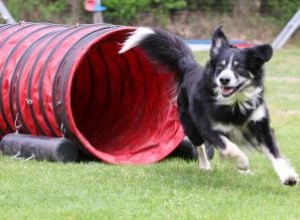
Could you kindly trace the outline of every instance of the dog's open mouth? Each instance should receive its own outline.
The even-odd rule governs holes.
[[[222,96],[224,97],[228,97],[230,96],[239,90],[243,85],[243,83],[240,84],[235,87],[221,86]]]

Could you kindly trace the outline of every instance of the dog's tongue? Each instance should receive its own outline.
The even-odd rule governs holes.
[[[234,88],[232,87],[222,87],[222,94],[225,95],[229,95],[233,92]]]

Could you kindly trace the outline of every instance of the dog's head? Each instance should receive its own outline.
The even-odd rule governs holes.
[[[273,51],[271,46],[266,44],[243,49],[239,49],[231,45],[230,44],[226,36],[222,30],[222,25],[213,32],[212,40],[212,44],[210,52],[211,60],[213,64],[214,70],[214,76],[213,80],[216,85],[216,89],[219,94],[222,98],[227,98],[232,97],[238,94],[243,92],[246,88],[258,86],[257,79],[262,80],[263,68],[264,63],[270,60],[272,56]]]

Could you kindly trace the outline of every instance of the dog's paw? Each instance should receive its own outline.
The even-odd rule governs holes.
[[[233,160],[237,169],[240,170],[245,171],[249,170],[249,159],[243,154],[239,155],[238,157],[234,157]]]
[[[237,145],[233,143],[225,137],[222,137],[222,139],[226,146],[227,147],[220,151],[223,156],[228,159],[232,161],[235,165],[237,169],[241,170],[245,170],[245,171],[249,169],[249,160],[245,154],[241,151]]]
[[[281,158],[280,158],[273,161],[273,165],[281,181],[284,185],[293,186],[294,186],[298,183],[299,179],[299,177],[297,173],[294,168],[290,166],[288,162],[285,159]]]
[[[293,172],[295,173],[292,173],[288,175],[282,179],[282,183],[285,185],[291,186],[295,186],[299,181],[299,177],[297,173]]]
[[[211,164],[207,161],[208,162],[205,161],[201,161],[203,162],[198,162],[198,166],[200,170],[207,171],[211,171],[212,169],[212,168]]]

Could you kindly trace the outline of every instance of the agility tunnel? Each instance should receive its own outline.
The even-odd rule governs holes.
[[[77,145],[82,151],[99,160],[115,164],[149,164],[163,159],[177,147],[184,135],[177,116],[177,108],[174,98],[176,86],[171,73],[157,65],[150,62],[141,50],[137,48],[121,55],[117,53],[125,39],[135,28],[131,27],[102,24],[79,25],[71,26],[42,23],[30,23],[22,22],[14,25],[8,24],[0,26],[0,133],[1,137],[17,131],[22,134],[27,134],[45,137],[66,137]],[[47,144],[47,149],[51,148],[51,144]]]

